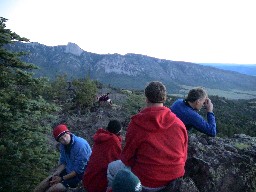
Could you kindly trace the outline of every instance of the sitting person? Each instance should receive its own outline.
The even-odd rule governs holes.
[[[138,177],[131,172],[128,168],[123,169],[119,170],[115,177],[113,181],[112,188],[107,191],[108,192],[141,192],[142,190],[142,186],[140,181]]]
[[[152,191],[157,192],[162,190],[171,185],[173,188],[177,188],[179,178],[183,177],[185,172],[185,163],[187,158],[188,138],[187,131],[184,124],[182,122],[171,110],[163,105],[166,100],[167,94],[165,86],[161,82],[153,81],[146,86],[145,91],[146,101],[147,107],[143,109],[138,113],[132,117],[127,129],[126,138],[126,143],[122,152],[119,160],[112,162],[108,165],[108,172],[109,186],[113,187],[114,179],[118,169],[128,168],[140,179],[142,186],[142,191],[148,192]]]
[[[176,114],[186,126],[187,130],[191,130],[191,128],[194,128],[199,131],[210,136],[216,136],[217,132],[216,127],[215,117],[213,111],[213,105],[207,94],[205,90],[201,88],[195,88],[190,90],[186,98],[187,99],[179,99],[172,104],[170,108],[172,112]],[[204,106],[206,107],[207,115],[207,121],[197,112]]]
[[[38,185],[34,191],[39,192],[39,191],[56,192],[66,191],[69,186],[73,188],[77,186],[77,185],[82,179],[84,171],[87,165],[87,163],[91,155],[91,148],[86,140],[80,137],[76,136],[69,131],[66,125],[60,124],[54,128],[53,133],[55,140],[60,143],[60,164],[57,169],[52,175],[48,177]]]
[[[122,139],[120,135],[121,127],[122,127],[120,122],[116,120],[110,120],[106,129],[100,128],[93,137],[94,143],[91,156],[83,178],[83,185],[87,192],[106,192],[107,186],[107,168],[109,163],[118,159],[119,159],[121,151],[121,143]]]
[[[110,98],[109,99],[109,94],[111,93],[106,93],[108,94],[100,95],[102,96],[98,97],[98,101],[101,106],[103,102],[106,102],[110,104],[111,106],[112,104],[112,102]]]

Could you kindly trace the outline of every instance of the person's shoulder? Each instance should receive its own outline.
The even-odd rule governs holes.
[[[172,103],[171,107],[175,105],[177,105],[184,101],[184,99],[179,98],[177,99]]]
[[[175,103],[183,103],[184,101],[184,99],[180,98],[176,100]]]
[[[122,141],[122,137],[119,135],[113,134],[112,139],[113,142],[117,143],[121,143]]]
[[[84,143],[88,144],[87,140],[81,137],[77,136],[73,134],[74,140],[75,141],[79,143]]]

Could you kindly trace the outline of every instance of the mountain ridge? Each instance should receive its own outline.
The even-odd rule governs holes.
[[[32,63],[39,66],[39,70],[35,71],[35,76],[45,76],[54,79],[57,75],[66,74],[70,79],[81,78],[88,76],[92,79],[97,80],[105,84],[121,88],[132,89],[143,89],[146,83],[153,80],[157,80],[162,81],[170,92],[180,94],[195,86],[202,86],[215,92],[214,90],[219,90],[229,92],[235,91],[238,92],[248,92],[252,97],[256,97],[256,77],[242,74],[237,72],[223,70],[210,66],[206,66],[194,63],[161,59],[138,54],[129,53],[124,55],[116,54],[100,54],[92,53],[82,50],[78,45],[71,43],[67,45],[52,46],[48,46],[37,43],[22,43],[18,42],[8,45],[7,48],[12,51],[25,51],[31,53],[28,55],[21,58],[26,62]]]

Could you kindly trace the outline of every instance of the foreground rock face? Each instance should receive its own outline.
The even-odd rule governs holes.
[[[256,191],[256,138],[243,135],[235,135],[234,137],[225,139],[216,137],[214,138],[203,135],[197,135],[192,134],[189,137],[188,159],[186,165],[186,173],[181,191],[186,192],[184,191],[217,192],[226,192],[230,191],[237,192],[241,191],[246,192],[251,192]]]

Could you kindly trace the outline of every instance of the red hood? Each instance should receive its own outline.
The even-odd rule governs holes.
[[[113,139],[113,137],[114,137],[121,142],[121,136],[117,136],[116,134],[111,133],[108,131],[102,128],[100,128],[95,134],[93,137],[94,142],[97,143],[102,143],[108,141],[109,139]]]
[[[164,106],[162,107],[148,107],[143,110],[139,113],[133,116],[132,119],[135,124],[144,129],[151,132],[157,131],[160,129],[167,129],[172,125],[174,121],[176,116],[172,113],[171,113],[170,109]],[[170,115],[165,115],[168,113],[170,113]]]

